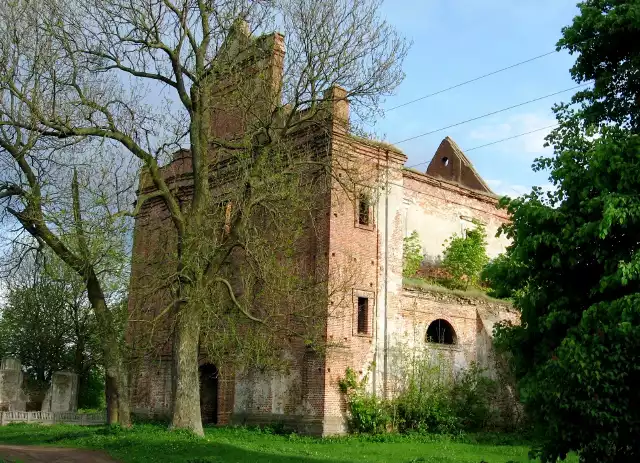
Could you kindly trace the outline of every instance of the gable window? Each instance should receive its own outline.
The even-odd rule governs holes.
[[[427,330],[426,337],[426,341],[430,343],[446,344],[451,345],[456,344],[457,340],[457,337],[453,328],[450,323],[443,319],[437,319],[430,324]]]
[[[370,225],[370,200],[368,195],[364,193],[360,193],[358,200],[358,224],[367,226]]]
[[[357,297],[357,334],[368,334],[369,320],[369,299],[365,297]]]

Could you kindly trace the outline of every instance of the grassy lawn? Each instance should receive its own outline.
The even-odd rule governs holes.
[[[64,425],[48,426],[16,424],[0,427],[0,443],[19,445],[37,445],[85,448],[103,450],[121,462],[177,462],[192,463],[235,462],[286,463],[303,462],[348,463],[352,462],[443,463],[486,463],[527,462],[528,445],[517,445],[501,436],[466,436],[464,440],[432,436],[408,437],[400,436],[366,437],[350,437],[323,439],[306,437],[273,435],[260,431],[241,428],[208,428],[204,439],[195,438],[185,433],[166,431],[162,425],[139,425],[127,430],[116,428],[68,426]]]

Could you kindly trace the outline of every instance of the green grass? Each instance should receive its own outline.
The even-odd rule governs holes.
[[[207,428],[205,438],[197,438],[182,432],[169,432],[161,425],[137,425],[130,429],[63,425],[47,426],[18,424],[0,427],[0,443],[18,445],[39,445],[104,450],[120,462],[173,462],[196,463],[230,462],[287,463],[302,462],[349,463],[353,462],[434,463],[489,463],[526,462],[529,447],[525,443],[515,441],[509,436],[491,435],[469,436],[454,439],[441,436],[366,436],[323,439],[293,435],[287,436],[269,434],[263,431],[240,428]]]

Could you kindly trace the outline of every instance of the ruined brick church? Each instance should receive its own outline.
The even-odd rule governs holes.
[[[348,152],[361,168],[383,177],[374,196],[359,195],[356,200],[340,200],[341,190],[336,189],[325,206],[322,247],[314,250],[337,262],[355,261],[359,269],[358,278],[340,303],[346,316],[327,318],[324,337],[341,345],[320,357],[301,347],[291,349],[291,367],[286,374],[237,374],[221,365],[212,365],[203,354],[201,361],[201,401],[203,422],[250,424],[285,423],[303,432],[320,435],[338,434],[346,430],[345,403],[337,384],[349,366],[362,375],[368,372],[368,388],[380,395],[392,394],[397,345],[428,347],[456,372],[475,362],[493,371],[492,328],[497,321],[516,317],[507,305],[435,289],[418,291],[403,286],[403,239],[414,231],[418,231],[426,260],[438,260],[444,241],[454,233],[461,234],[477,220],[485,225],[488,235],[487,252],[491,258],[504,251],[508,243],[504,237],[495,238],[497,228],[508,219],[505,212],[497,209],[497,197],[477,173],[469,160],[452,139],[444,138],[425,172],[406,168],[406,154],[393,146],[353,136],[349,131],[349,103],[342,88],[334,87],[326,92],[330,107],[326,131],[320,132],[331,152]],[[131,383],[133,412],[167,414],[171,396],[171,350],[165,349],[154,358],[146,359],[134,373]],[[162,252],[158,238],[171,227],[162,203],[158,199],[145,202],[135,222],[132,281],[153,269],[140,263],[140,258]],[[180,152],[162,170],[169,183],[180,188],[188,188],[191,168],[188,153]],[[278,33],[252,40],[268,46],[268,68],[282,73],[284,38]],[[162,301],[131,291],[130,307],[142,304],[157,312]],[[219,120],[213,131],[222,133],[234,126],[233,120]],[[153,185],[143,177],[140,182],[139,196],[153,191]]]

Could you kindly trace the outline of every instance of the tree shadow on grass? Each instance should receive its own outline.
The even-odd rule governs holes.
[[[266,439],[250,434],[230,435],[223,432],[210,434],[204,440],[182,432],[167,432],[163,427],[145,426],[129,429],[87,426],[82,428],[74,427],[65,428],[57,427],[24,425],[2,427],[0,431],[0,444],[80,448],[100,450],[106,452],[119,462],[126,463],[158,462],[169,463],[232,463],[239,462],[272,463],[352,463],[351,460],[320,455],[309,449],[292,445],[276,436]],[[288,447],[284,452],[280,453],[283,445]]]
[[[0,442],[4,444],[19,445],[46,445],[66,440],[74,440],[87,438],[95,434],[95,431],[84,430],[72,430],[51,434],[45,426],[32,426],[28,427],[8,425],[2,430]]]
[[[153,440],[145,442],[145,439],[136,439],[136,446],[128,442],[111,442],[102,448],[117,460],[127,463],[137,463],[153,461],[190,463],[234,463],[238,462],[273,463],[352,463],[351,460],[336,459],[319,456],[307,455],[300,452],[296,454],[281,454],[273,453],[273,449],[254,448],[250,449],[236,446],[231,444],[214,441],[179,441],[171,440],[164,442]]]

